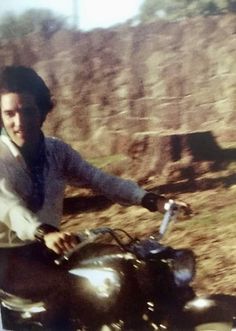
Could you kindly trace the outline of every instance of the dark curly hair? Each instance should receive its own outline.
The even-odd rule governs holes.
[[[51,111],[53,107],[53,103],[51,97],[50,91],[42,78],[31,68],[23,66],[4,66],[0,72],[0,94],[9,93],[9,92],[18,93],[27,93],[33,95],[36,103],[41,113],[42,119],[42,124],[45,119],[47,114]]]

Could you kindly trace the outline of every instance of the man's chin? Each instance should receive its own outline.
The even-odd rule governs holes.
[[[16,145],[20,148],[24,147],[26,144],[26,143],[25,139],[22,139],[16,138],[11,140],[14,142],[15,146]]]
[[[16,146],[20,148],[29,147],[35,144],[35,140],[36,142],[37,140],[34,135],[24,133],[16,133],[13,135],[9,135],[10,139],[13,141]]]

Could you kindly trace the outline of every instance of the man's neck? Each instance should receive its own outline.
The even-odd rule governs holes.
[[[27,165],[30,167],[36,166],[38,161],[41,156],[42,151],[43,153],[44,143],[44,137],[42,133],[41,134],[38,140],[29,144],[26,144],[20,148],[19,149],[23,156]]]
[[[33,144],[27,145],[27,144],[20,148],[19,149],[20,151],[28,166],[29,165],[33,164],[37,161],[38,151],[39,145],[37,144],[31,145]]]

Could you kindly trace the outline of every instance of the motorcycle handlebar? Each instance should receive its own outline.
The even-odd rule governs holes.
[[[115,234],[116,231],[120,231],[126,234],[130,241],[135,241],[132,237],[122,229],[114,229],[107,227],[101,227],[93,229],[87,230],[85,232],[76,234],[79,242],[73,249],[66,253],[60,256],[56,259],[54,261],[56,265],[61,265],[63,262],[68,261],[72,254],[79,250],[90,243],[95,242],[96,239],[102,235],[107,234],[111,234],[116,241],[119,245],[121,247],[125,249],[125,247]],[[161,223],[160,228],[158,233],[149,237],[159,241],[163,237],[169,225],[170,221],[175,219],[177,217],[178,209],[177,205],[173,200],[169,200],[165,207],[166,212],[165,212]]]
[[[165,204],[165,210],[166,210],[163,217],[160,228],[159,233],[159,237],[162,238],[167,230],[170,222],[172,220],[176,220],[178,212],[178,207],[174,200],[169,200],[167,204]]]

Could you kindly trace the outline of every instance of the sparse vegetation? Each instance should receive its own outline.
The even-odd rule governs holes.
[[[216,188],[209,188],[202,191],[198,190],[191,192],[180,192],[175,196],[190,203],[194,212],[192,219],[172,224],[169,232],[165,238],[164,242],[175,247],[187,247],[193,249],[196,255],[197,261],[197,272],[195,280],[193,284],[198,294],[214,293],[218,293],[222,292],[236,295],[236,288],[235,284],[236,272],[236,246],[235,242],[236,230],[236,213],[235,206],[236,182],[232,182],[229,187],[225,187],[224,180],[226,174],[229,174],[236,165],[233,163],[223,172],[213,173],[223,185]],[[102,226],[120,227],[130,232],[131,235],[143,237],[158,230],[160,224],[161,216],[159,213],[151,213],[139,207],[126,207],[115,204],[102,210],[89,210],[73,215],[65,216],[63,226],[78,231],[91,227]],[[153,182],[151,187],[155,188],[158,187],[157,183]],[[203,176],[206,180],[211,174],[208,173]],[[173,195],[170,191],[166,196],[173,196]]]
[[[140,20],[143,22],[147,22],[154,21],[158,19],[169,19],[167,20],[180,19],[186,17],[190,17],[202,15],[204,16],[225,14],[230,12],[232,13],[236,13],[236,0],[162,0],[164,1],[156,0],[145,0],[142,5],[140,11]]]
[[[46,9],[30,9],[19,15],[14,14],[10,12],[1,17],[0,18],[0,34],[1,38],[10,39],[17,38],[21,38],[27,35],[32,33],[37,32],[41,33],[45,38],[48,38],[56,32],[61,29],[66,27],[66,21],[63,17],[56,15],[51,11]]]

